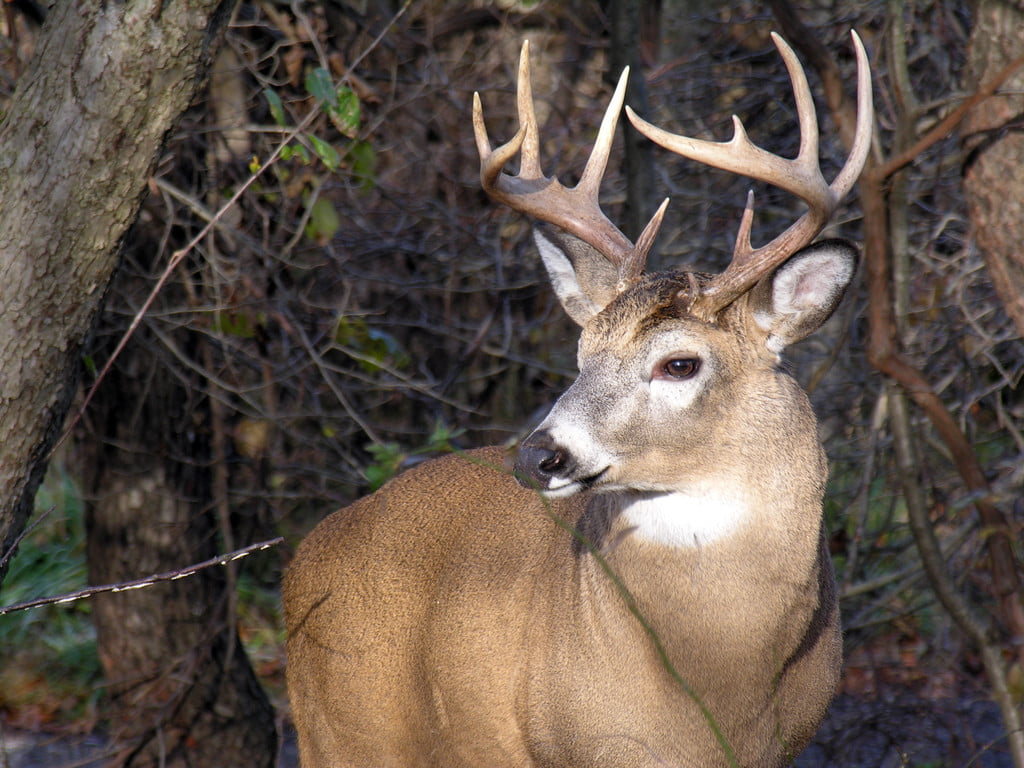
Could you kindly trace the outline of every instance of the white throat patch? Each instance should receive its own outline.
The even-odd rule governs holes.
[[[630,503],[623,511],[624,520],[635,529],[633,534],[661,545],[680,548],[697,548],[727,537],[740,528],[751,510],[740,496],[709,491],[705,492],[678,492],[646,495]]]

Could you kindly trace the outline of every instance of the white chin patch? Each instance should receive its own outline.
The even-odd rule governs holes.
[[[636,530],[632,533],[654,543],[677,548],[696,548],[707,545],[731,535],[741,527],[749,513],[749,508],[740,497],[714,492],[701,493],[685,492],[673,492],[661,494],[648,494],[630,503],[623,511],[624,518]]]
[[[541,493],[548,498],[562,498],[570,496],[581,490],[581,486],[578,482],[564,478],[552,477],[547,488],[541,489]]]

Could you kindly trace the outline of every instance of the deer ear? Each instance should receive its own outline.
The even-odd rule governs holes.
[[[582,327],[615,298],[618,275],[615,266],[596,249],[583,241],[552,226],[536,226],[534,230],[534,238],[550,279],[553,288],[563,307],[572,320]]]
[[[754,320],[758,327],[767,333],[766,345],[773,353],[779,353],[787,346],[810,335],[826,322],[840,302],[853,276],[857,262],[857,252],[853,246],[843,240],[826,240],[810,246],[796,253],[772,274],[752,289],[749,300]]]

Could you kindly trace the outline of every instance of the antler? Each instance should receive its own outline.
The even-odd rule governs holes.
[[[795,159],[787,159],[769,153],[750,141],[740,120],[734,116],[734,137],[728,142],[703,141],[669,133],[646,122],[626,106],[628,117],[637,130],[666,149],[705,164],[767,182],[796,195],[807,203],[809,210],[783,233],[766,245],[756,249],[751,247],[750,234],[753,215],[753,192],[749,193],[737,236],[732,260],[726,270],[701,288],[699,296],[691,296],[690,311],[709,320],[819,234],[859,176],[866,161],[872,136],[873,112],[870,68],[864,47],[856,31],[852,33],[857,58],[858,78],[858,117],[853,147],[843,168],[830,186],[824,179],[819,168],[817,117],[804,71],[793,51],[781,37],[773,32],[772,37],[786,64],[794,90],[801,136],[799,152]]]
[[[515,210],[559,227],[590,244],[617,267],[618,281],[616,289],[620,292],[637,280],[643,270],[648,252],[657,232],[668,201],[666,200],[648,223],[635,246],[602,212],[599,202],[599,188],[607,163],[619,114],[622,108],[629,69],[623,72],[602,121],[596,141],[581,178],[574,188],[566,188],[556,178],[543,176],[539,158],[539,136],[532,94],[529,65],[529,44],[525,41],[521,50],[517,83],[517,104],[520,127],[511,140],[492,150],[484,122],[479,94],[474,92],[473,115],[474,132],[481,163],[480,177],[483,188],[491,197]],[[519,175],[513,176],[503,173],[503,168],[517,153],[521,153]]]

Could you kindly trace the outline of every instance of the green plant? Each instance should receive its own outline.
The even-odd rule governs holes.
[[[70,719],[82,716],[84,711],[92,708],[96,694],[96,684],[101,674],[88,601],[82,600],[70,604],[45,606],[0,617],[0,655],[6,662],[0,670],[0,709],[6,709],[14,722],[19,721],[18,711],[29,710],[26,720]],[[43,516],[37,528],[25,537],[12,561],[0,595],[0,603],[7,605],[47,595],[57,595],[86,587],[87,572],[84,548],[83,504],[73,480],[61,465],[53,464],[36,498],[36,514]]]
[[[408,452],[395,442],[375,443],[367,446],[367,450],[374,460],[365,468],[364,473],[371,490],[376,490],[398,473],[408,459],[456,451],[452,441],[459,437],[465,431],[459,428],[453,429],[438,422],[423,445]]]
[[[307,94],[312,97],[337,131],[348,140],[341,151],[330,141],[313,131],[298,131],[297,141],[284,147],[281,153],[282,161],[297,158],[308,165],[315,155],[329,171],[334,172],[344,169],[372,186],[376,165],[376,158],[371,145],[357,138],[361,117],[361,105],[355,92],[345,84],[335,85],[328,71],[321,66],[307,72],[304,84]],[[270,87],[263,90],[273,120],[282,128],[290,127],[283,100],[278,92]]]

